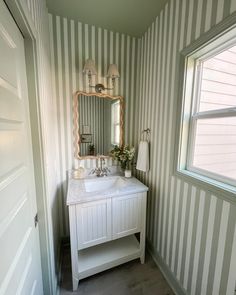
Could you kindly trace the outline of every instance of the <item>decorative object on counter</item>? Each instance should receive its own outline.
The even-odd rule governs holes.
[[[85,169],[83,167],[79,167],[78,169],[73,170],[72,174],[74,179],[80,179],[84,178],[85,174]]]
[[[83,73],[87,75],[88,75],[89,87],[91,88],[95,88],[95,91],[98,93],[102,93],[102,91],[107,90],[113,90],[115,85],[115,79],[119,78],[120,77],[118,69],[116,64],[110,64],[108,70],[107,74],[107,78],[111,79],[112,85],[112,87],[111,88],[107,87],[107,89],[103,84],[99,83],[95,85],[91,85],[92,81],[92,77],[93,75],[95,76],[97,75],[97,71],[96,69],[94,60],[90,59],[87,59],[84,66]]]
[[[95,155],[95,148],[94,144],[89,144],[88,149],[88,154],[91,155]]]
[[[140,142],[139,145],[138,155],[136,169],[144,172],[148,172],[149,170],[149,141],[150,129],[148,128],[142,131],[142,137]],[[146,134],[146,138],[145,140],[145,136]]]
[[[135,148],[127,145],[126,145],[123,147],[115,146],[113,150],[111,150],[110,154],[114,160],[117,160],[120,164],[121,168],[125,171],[125,177],[131,177],[131,167],[132,161],[134,157],[135,153]]]
[[[132,174],[131,170],[125,170],[125,176],[126,178],[130,178],[132,175]]]

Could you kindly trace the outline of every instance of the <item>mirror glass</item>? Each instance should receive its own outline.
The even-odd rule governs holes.
[[[111,149],[116,145],[122,145],[123,129],[123,120],[122,116],[123,112],[123,102],[122,97],[117,97],[107,96],[103,94],[93,94],[81,93],[77,95],[75,114],[76,120],[74,134],[75,134],[76,152],[78,158],[93,157],[100,155],[108,156]]]

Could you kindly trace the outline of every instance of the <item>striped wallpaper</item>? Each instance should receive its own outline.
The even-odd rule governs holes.
[[[84,163],[74,163],[72,141],[72,103],[73,93],[79,90],[89,92],[88,81],[82,72],[85,60],[91,58],[95,60],[98,73],[96,80],[91,82],[102,82],[107,87],[107,81],[106,76],[109,63],[117,63],[120,74],[120,79],[116,83],[115,91],[110,91],[109,94],[118,94],[125,97],[125,141],[134,145],[134,127],[135,101],[137,98],[135,81],[137,77],[138,39],[122,34],[113,32],[71,20],[62,17],[49,14],[49,21],[51,41],[51,52],[53,91],[56,98],[56,106],[58,117],[58,140],[60,161],[59,178],[61,185],[59,188],[59,215],[61,216],[60,227],[62,236],[69,235],[68,218],[68,211],[66,207],[66,187],[67,171],[71,169],[75,165],[84,165],[88,168],[94,166],[94,161],[89,160]]]
[[[139,65],[141,74],[137,100],[137,113],[135,117],[135,140],[136,144],[141,129],[149,127],[151,131],[151,171],[147,174],[138,173],[138,177],[151,188],[148,196],[147,235],[149,245],[156,260],[163,270],[166,276],[179,294],[208,295],[213,294],[230,295],[234,294],[236,278],[236,202],[229,203],[222,195],[216,195],[200,186],[195,185],[173,175],[173,166],[176,124],[177,88],[176,82],[179,74],[178,61],[180,51],[216,24],[236,10],[236,0],[229,0],[170,0],[139,42],[141,48],[138,54]]]
[[[134,38],[50,14],[49,19],[50,26],[53,87],[58,117],[58,139],[60,162],[59,178],[62,185],[59,189],[59,213],[61,217],[61,235],[68,235],[68,216],[65,204],[66,196],[66,171],[73,167],[72,138],[72,94],[77,90],[88,90],[86,80],[82,73],[83,65],[86,58],[95,58],[99,74],[97,81],[106,83],[105,76],[108,64],[114,62],[118,64],[121,76],[116,86],[116,94],[124,95],[126,103],[125,125],[126,129],[125,136],[126,142],[137,146],[142,129],[149,127],[151,131],[150,153],[151,159],[151,170],[148,174],[137,173],[138,178],[149,186],[147,222],[147,236],[149,247],[168,280],[179,294],[234,294],[236,275],[236,202],[231,203],[221,196],[173,175],[173,164],[175,140],[177,97],[176,79],[179,73],[178,64],[179,52],[209,29],[236,10],[236,0],[170,0],[141,39]],[[95,164],[87,160],[86,167],[91,167]]]

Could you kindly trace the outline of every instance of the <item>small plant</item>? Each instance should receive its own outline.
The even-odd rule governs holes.
[[[95,149],[95,148],[94,144],[89,144],[88,148],[89,154],[90,155],[94,155]]]
[[[113,150],[110,151],[110,154],[113,159],[118,161],[120,164],[122,169],[130,169],[130,165],[134,157],[135,153],[135,148],[127,145],[126,145],[123,147],[115,146]]]

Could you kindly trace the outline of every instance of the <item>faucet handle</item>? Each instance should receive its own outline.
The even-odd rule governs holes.
[[[107,176],[109,172],[110,173],[111,172],[108,167],[104,167],[102,170],[102,174],[105,176]]]
[[[94,168],[90,170],[89,175],[94,174],[96,171]]]

